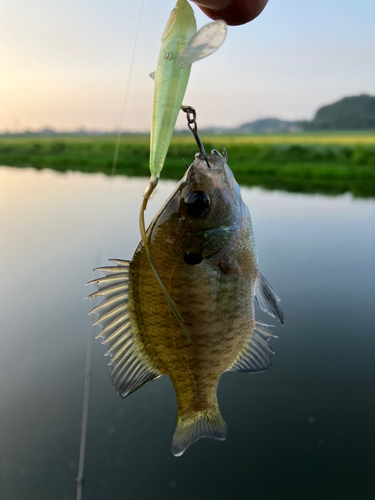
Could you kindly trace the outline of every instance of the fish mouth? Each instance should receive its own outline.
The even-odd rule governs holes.
[[[191,164],[190,169],[201,171],[203,173],[207,173],[207,171],[214,172],[217,174],[224,172],[226,166],[227,166],[225,157],[222,156],[218,151],[214,149],[210,154],[199,152],[196,153],[194,162]]]
[[[225,158],[215,149],[211,151],[211,154],[207,154],[204,150],[196,153],[195,158],[205,162],[208,168],[211,168],[210,161],[211,158],[218,159],[218,158],[225,161],[226,158]],[[224,149],[224,155],[226,152],[224,147]]]
[[[188,169],[185,175],[185,180],[187,183],[184,190],[184,195],[186,196],[187,192],[196,191],[203,191],[209,194],[213,189],[218,188],[223,184],[224,186],[227,175],[226,171],[228,167],[225,159],[218,151],[214,150],[209,154],[198,152],[195,155],[195,159]]]
[[[206,164],[206,165],[209,169],[211,168],[208,157],[208,156],[210,156],[205,153],[201,152],[197,152],[195,155],[195,158],[200,160]]]

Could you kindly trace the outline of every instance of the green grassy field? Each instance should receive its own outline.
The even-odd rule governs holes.
[[[340,133],[339,132],[279,135],[201,135],[206,151],[216,148],[221,152],[221,144],[226,147],[229,158],[229,164],[239,183],[250,186],[260,186],[267,189],[280,189],[297,192],[336,194],[351,192],[354,196],[369,197],[375,196],[375,133]],[[112,136],[78,137],[61,136],[45,137],[0,138],[0,165],[23,167],[30,166],[38,169],[49,168],[61,171],[72,170],[110,174],[116,138]],[[116,173],[132,176],[148,176],[149,137],[145,135],[141,136],[124,136],[121,141]],[[193,138],[189,135],[176,135],[172,141],[162,174],[163,178],[179,179],[183,174],[185,169],[182,158],[191,163],[197,150]]]

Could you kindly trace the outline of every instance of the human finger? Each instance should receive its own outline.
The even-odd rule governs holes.
[[[229,25],[241,25],[249,22],[257,17],[263,10],[268,2],[268,0],[193,0],[209,18],[215,20],[222,19]]]

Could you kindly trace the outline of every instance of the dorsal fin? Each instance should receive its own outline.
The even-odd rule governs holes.
[[[256,301],[261,309],[266,312],[273,317],[276,317],[282,325],[284,320],[283,311],[279,305],[280,299],[272,287],[260,272],[258,270],[257,277],[255,283],[255,289],[254,294]]]
[[[226,24],[223,20],[212,22],[204,26],[192,36],[183,49],[178,57],[178,66],[183,69],[201,59],[208,56],[217,50],[221,46],[225,39],[227,31]]]
[[[99,290],[88,297],[92,298],[100,296],[104,298],[100,304],[91,310],[89,314],[96,314],[98,318],[93,325],[99,325],[103,328],[97,337],[102,339],[102,343],[108,347],[107,355],[112,358],[109,364],[112,368],[111,379],[113,385],[116,390],[123,398],[136,390],[146,383],[161,375],[151,362],[133,332],[128,307],[129,269],[130,265],[128,261],[120,260],[113,260],[115,266],[97,268],[96,270],[104,273],[104,277],[93,280],[87,284],[96,284]]]
[[[270,357],[274,352],[268,343],[269,338],[278,338],[270,332],[268,328],[274,326],[259,322],[256,322],[254,329],[249,342],[241,352],[228,370],[229,371],[233,371],[251,373],[259,373],[268,369],[271,364]]]

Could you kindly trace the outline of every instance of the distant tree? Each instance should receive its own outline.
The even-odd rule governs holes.
[[[346,97],[335,103],[320,108],[311,122],[301,122],[301,126],[306,130],[364,130],[375,129],[375,97],[364,94],[358,96]]]

